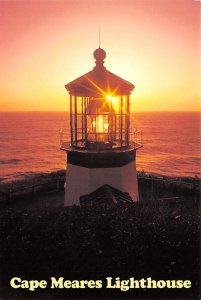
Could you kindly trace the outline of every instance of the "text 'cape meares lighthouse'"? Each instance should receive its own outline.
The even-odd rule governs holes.
[[[106,56],[106,52],[100,47],[94,51],[94,57],[97,65],[91,71],[64,86],[70,94],[70,136],[69,141],[61,140],[61,150],[67,151],[67,168],[66,177],[65,206],[74,205],[80,205],[80,199],[86,195],[89,195],[101,187],[106,185],[129,195],[133,201],[139,201],[136,167],[136,150],[142,146],[138,140],[142,132],[132,132],[130,124],[130,93],[134,89],[134,85],[107,70],[104,66],[104,60]]]

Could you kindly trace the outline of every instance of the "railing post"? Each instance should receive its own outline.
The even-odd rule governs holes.
[[[127,124],[126,131],[127,140],[126,142],[128,147],[130,143],[130,138],[129,134],[130,130],[130,105],[129,94],[127,97],[126,109],[127,107],[126,114],[126,126]]]
[[[122,116],[123,102],[123,98],[121,95],[120,100],[120,134],[121,148],[122,146],[122,127],[123,123],[122,120]]]
[[[73,113],[72,110],[72,96],[70,93],[70,126],[71,140],[71,145],[73,145],[73,126],[72,113]]]

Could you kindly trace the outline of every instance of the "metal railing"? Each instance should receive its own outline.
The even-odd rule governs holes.
[[[134,143],[135,147],[135,149],[138,149],[142,147],[143,146],[142,141],[142,132],[141,130],[133,129],[131,127],[130,136],[130,142]]]
[[[107,133],[103,132],[104,133],[94,132],[88,132],[87,135],[87,140],[83,139],[83,132],[79,129],[78,128],[77,133],[78,147],[79,145],[84,148],[85,146],[86,141],[93,142],[98,142],[111,141],[115,143],[115,142],[119,145],[115,148],[118,148],[130,145],[134,145],[135,149],[138,149],[142,147],[142,131],[140,130],[134,129],[132,127],[129,133],[128,139],[126,139],[126,136],[125,131],[121,132],[119,131]],[[60,132],[60,148],[64,148],[67,144],[71,143],[71,136],[69,131],[61,129]],[[128,145],[127,140],[129,140],[129,144]],[[73,143],[75,146],[74,142],[73,140]]]
[[[35,195],[40,195],[45,194],[45,193],[54,191],[55,192],[63,191],[64,190],[65,176],[65,174],[63,177],[59,177],[54,179],[51,179],[47,178],[47,181],[43,183],[39,183],[27,185],[20,187],[11,188],[4,190],[6,191],[1,190],[0,193],[0,205],[5,201],[9,201],[17,199],[21,199],[25,198],[30,197],[33,199]]]

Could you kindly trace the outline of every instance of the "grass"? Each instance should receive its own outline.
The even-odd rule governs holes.
[[[0,294],[2,299],[98,299],[116,299],[120,298],[127,299],[199,299],[200,281],[200,239],[199,192],[195,190],[175,185],[158,186],[154,189],[155,195],[151,192],[151,183],[145,183],[140,183],[141,194],[147,195],[149,190],[153,199],[141,198],[142,201],[131,206],[120,205],[108,206],[80,207],[76,206],[63,208],[57,207],[30,211],[25,209],[19,210],[8,208],[1,212],[0,261],[1,273]],[[139,289],[122,292],[118,290],[94,289],[75,290],[71,289],[42,289],[36,292],[31,292],[20,289],[11,289],[8,282],[14,275],[26,279],[48,279],[52,276],[58,277],[62,276],[66,279],[103,279],[108,276],[117,277],[124,279],[131,277],[138,279],[150,277],[157,280],[177,279],[191,280],[193,286],[189,289],[177,289],[172,290],[164,289]],[[178,199],[168,200],[156,200],[156,192],[162,196],[161,188],[165,196],[177,195]]]

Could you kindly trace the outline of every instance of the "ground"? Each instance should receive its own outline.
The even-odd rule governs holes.
[[[176,198],[165,200],[156,200],[150,186],[146,183],[143,190],[144,196],[150,188],[151,199],[143,198],[141,202],[130,205],[123,205],[84,207],[73,206],[64,208],[55,204],[58,199],[62,200],[62,191],[58,197],[53,193],[37,199],[25,199],[17,205],[4,207],[1,212],[1,233],[0,242],[1,250],[0,254],[1,274],[0,294],[2,299],[102,299],[200,299],[200,240],[199,191],[192,188],[177,186],[160,187],[165,191],[169,190],[175,194]],[[49,282],[52,276],[78,280],[85,279],[100,279],[105,280],[106,276],[118,277],[125,279],[132,277],[138,279],[150,277],[156,280],[178,279],[191,281],[192,287],[188,289],[133,289],[123,292],[118,289],[43,289],[33,292],[22,289],[12,289],[8,283],[14,275],[26,279],[45,279]],[[42,206],[38,205],[42,201],[47,204]],[[21,204],[27,202],[27,207]],[[50,203],[55,203],[51,207]]]

